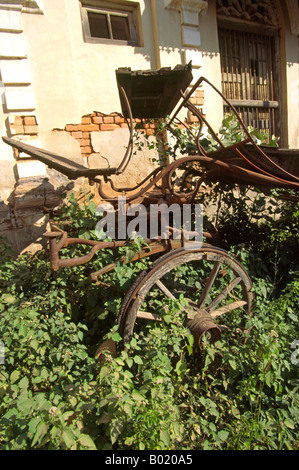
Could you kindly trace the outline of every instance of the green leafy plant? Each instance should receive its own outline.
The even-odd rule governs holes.
[[[126,249],[100,251],[89,264],[52,272],[45,252],[15,258],[2,243],[0,251],[0,340],[4,344],[5,360],[0,366],[0,449],[95,449],[202,450],[259,449],[263,450],[298,449],[298,365],[292,361],[292,345],[298,338],[298,203],[281,201],[278,194],[268,196],[248,188],[215,185],[209,199],[216,204],[216,218],[219,237],[217,243],[236,255],[251,275],[255,297],[253,315],[244,317],[237,313],[230,318],[229,329],[213,346],[206,341],[201,352],[195,347],[193,337],[179,318],[184,297],[166,302],[157,297],[149,299],[163,318],[161,322],[141,324],[128,344],[123,345],[117,329],[116,320],[123,296],[129,285],[149,261],[129,262],[143,246],[143,241],[137,238]],[[93,238],[96,220],[93,196],[84,194],[82,201],[70,196],[58,217],[61,223],[82,237]],[[184,286],[200,285],[202,272],[182,265],[175,275]],[[116,269],[102,277],[99,285],[89,283],[88,274],[112,262],[116,262]],[[108,338],[119,344],[117,357],[106,349],[98,362],[94,357],[97,346]],[[86,253],[86,247],[76,246],[61,256],[79,256]]]

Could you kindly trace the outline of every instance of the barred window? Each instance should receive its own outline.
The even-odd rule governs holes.
[[[81,1],[82,7],[82,19],[84,38],[86,42],[116,44],[125,45],[140,46],[140,11],[139,3],[133,2],[112,2],[92,0]]]

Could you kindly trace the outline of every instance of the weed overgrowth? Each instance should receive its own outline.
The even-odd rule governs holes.
[[[89,283],[88,274],[115,260],[118,254],[111,250],[100,251],[89,264],[62,270],[57,273],[51,272],[47,253],[40,252],[33,256],[23,255],[15,259],[3,241],[1,245],[0,296],[0,340],[4,343],[5,361],[0,366],[0,449],[102,449],[195,450],[208,449],[227,450],[256,449],[269,450],[298,449],[298,362],[296,349],[291,349],[299,338],[298,325],[299,280],[298,275],[298,204],[279,200],[274,193],[268,198],[261,193],[243,188],[216,185],[209,198],[218,206],[217,221],[220,245],[236,254],[252,278],[255,296],[253,316],[244,317],[237,313],[232,316],[229,330],[213,345],[206,343],[202,355],[194,354],[193,337],[178,318],[179,302],[172,302],[162,322],[144,325],[115,358],[108,351],[103,367],[93,359],[97,346],[105,337],[120,342],[116,321],[122,298],[137,275],[148,264],[145,260],[130,264],[117,263],[115,271],[102,277],[100,286]],[[66,226],[70,220],[79,237],[94,238],[95,204],[90,196],[81,206],[72,195],[60,217]],[[85,249],[73,246],[67,256],[83,255]],[[120,255],[131,256],[130,250],[121,249]],[[240,328],[240,323],[245,320],[245,330]]]

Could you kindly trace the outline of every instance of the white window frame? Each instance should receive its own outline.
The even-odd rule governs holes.
[[[81,10],[83,33],[85,42],[118,45],[141,46],[141,33],[140,26],[141,22],[140,7],[139,3],[129,1],[123,2],[94,0],[81,0]],[[91,36],[90,27],[88,17],[88,12],[103,14],[107,16],[109,33],[111,37],[109,38],[100,38]],[[114,16],[125,17],[128,19],[128,23],[130,35],[130,39],[128,40],[113,39],[110,19],[110,15]]]

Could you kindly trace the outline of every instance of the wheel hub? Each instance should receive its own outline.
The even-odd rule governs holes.
[[[215,324],[211,316],[203,309],[201,309],[201,312],[194,316],[194,318],[188,320],[186,324],[190,330],[194,337],[195,343],[199,346],[204,335],[206,334],[208,338],[210,343],[212,344],[221,339],[222,333],[221,335],[221,330],[218,325]]]

